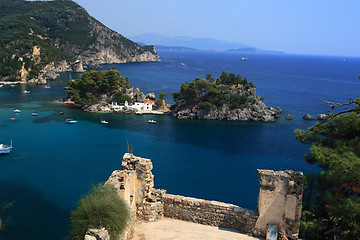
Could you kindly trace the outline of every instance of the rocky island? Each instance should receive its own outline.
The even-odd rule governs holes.
[[[36,1],[14,0],[1,0],[0,5],[0,54],[3,58],[0,62],[0,80],[4,81],[45,84],[50,79],[55,79],[58,72],[68,71],[73,72],[84,72],[86,68],[99,67],[99,64],[105,64],[135,62],[149,62],[160,61],[154,46],[141,46],[118,33],[108,28],[87,13],[85,9],[72,1]]]
[[[129,85],[129,81],[127,77],[123,77],[116,69],[110,69],[105,71],[92,71],[84,73],[81,78],[74,80],[70,80],[68,83],[68,100],[74,104],[74,106],[78,107],[87,112],[111,111],[115,112],[130,113],[145,111],[145,113],[152,113],[153,109],[153,106],[157,108],[161,108],[164,102],[164,100],[160,98],[155,103],[155,94],[153,93],[144,94],[139,88],[134,88]]]
[[[181,86],[180,92],[173,92],[173,98],[175,103],[172,107],[172,115],[179,119],[195,119],[216,120],[239,121],[257,121],[272,122],[281,116],[281,110],[278,106],[277,108],[267,107],[263,102],[263,98],[256,94],[256,87],[253,83],[248,81],[240,75],[236,75],[232,73],[222,72],[221,76],[215,80],[209,73],[205,79],[198,77],[193,82],[184,82]]]

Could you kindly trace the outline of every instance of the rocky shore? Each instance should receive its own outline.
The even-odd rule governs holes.
[[[264,103],[260,102],[251,106],[246,107],[242,109],[238,109],[230,110],[228,105],[224,105],[220,108],[216,108],[211,110],[198,109],[194,107],[188,106],[183,106],[176,110],[171,113],[173,116],[179,119],[191,119],[214,120],[241,121],[254,121],[273,122],[281,116],[281,110],[278,106],[277,108],[267,107]]]

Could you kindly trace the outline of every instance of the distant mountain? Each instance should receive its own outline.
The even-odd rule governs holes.
[[[129,38],[136,42],[141,42],[147,44],[160,46],[167,47],[180,47],[196,49],[201,50],[213,50],[222,51],[227,49],[244,48],[249,46],[245,44],[237,42],[227,42],[219,40],[208,38],[196,38],[181,36],[170,37],[154,33],[148,33],[150,34],[145,34],[131,37]]]
[[[24,82],[28,81],[46,83],[46,79],[56,77],[55,72],[64,71],[83,71],[83,64],[91,67],[106,63],[117,63],[151,61],[158,61],[159,57],[153,46],[141,46],[108,28],[88,14],[86,10],[74,2],[69,0],[46,1],[0,0],[0,54],[1,58],[0,65],[0,80],[15,81],[20,80]]]
[[[247,47],[248,48],[244,48],[230,49],[224,51],[227,52],[232,52],[237,53],[235,52],[244,53],[255,53],[272,54],[285,54],[285,53],[280,51],[266,50],[262,50],[257,48]]]

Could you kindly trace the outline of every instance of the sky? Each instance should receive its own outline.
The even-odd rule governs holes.
[[[211,0],[82,0],[74,0],[80,5],[84,7],[91,15],[110,28],[129,38],[133,36],[149,33],[156,33],[167,36],[182,36],[210,38],[231,42],[238,42],[255,47],[268,50],[282,51],[288,53],[301,54],[348,56],[360,56],[360,0],[354,0]]]

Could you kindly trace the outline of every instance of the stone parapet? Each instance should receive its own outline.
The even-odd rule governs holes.
[[[181,196],[169,194],[165,194],[163,198],[164,208],[164,216],[166,217],[208,225],[227,228],[239,231],[245,233],[251,233],[255,227],[255,224],[258,217],[256,212],[234,205],[220,202]]]

